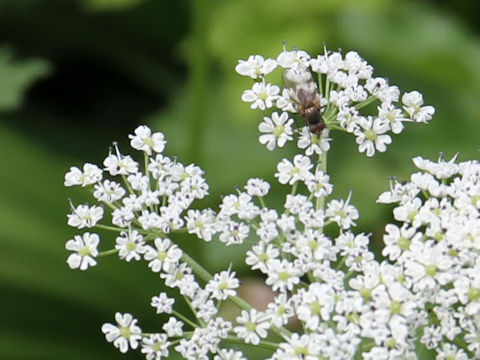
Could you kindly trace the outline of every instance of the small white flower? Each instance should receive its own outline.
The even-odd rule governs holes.
[[[339,200],[332,200],[328,203],[326,213],[325,211],[326,216],[330,218],[330,220],[336,222],[341,228],[346,229],[356,225],[354,221],[359,218],[359,214],[357,209],[352,205],[349,204],[351,192],[345,202],[343,199]]]
[[[194,234],[201,239],[208,242],[212,240],[212,236],[216,233],[216,223],[215,216],[214,212],[210,209],[206,209],[202,211],[196,210],[188,210],[187,215],[185,218],[186,222],[186,226],[190,234]]]
[[[268,245],[261,241],[257,244],[253,246],[251,250],[247,251],[245,260],[246,264],[250,265],[253,270],[258,269],[265,274],[268,270],[267,265],[271,261],[279,256],[280,251],[272,245],[268,243]]]
[[[242,244],[243,242],[248,236],[250,229],[250,227],[244,223],[240,223],[233,221],[227,221],[220,225],[220,230],[219,240],[227,246],[235,244]]]
[[[258,215],[260,211],[258,207],[252,202],[252,197],[246,193],[241,192],[238,196],[232,194],[224,197],[220,206],[221,211],[219,215],[220,217],[236,215],[241,219],[252,219]]]
[[[339,122],[341,127],[348,131],[346,132],[353,133],[358,127],[358,122],[361,117],[359,111],[354,107],[345,106],[340,108],[337,117],[338,122]]]
[[[115,315],[116,325],[108,323],[104,324],[101,329],[105,335],[107,342],[113,342],[113,345],[119,349],[121,353],[126,353],[130,348],[135,349],[137,348],[142,338],[141,334],[142,332],[140,328],[136,324],[138,319],[134,319],[132,315],[128,313],[122,314],[118,312]]]
[[[313,208],[313,204],[308,200],[307,196],[299,194],[293,195],[291,194],[287,194],[286,199],[284,206],[285,209],[292,214],[297,214],[310,212],[309,211]]]
[[[311,59],[310,62],[313,71],[322,74],[326,74],[330,79],[334,79],[336,73],[340,70],[344,68],[345,64],[341,53],[337,52],[329,52],[325,49],[324,55],[318,55],[316,59]]]
[[[90,228],[94,227],[103,217],[104,211],[102,207],[93,205],[91,208],[87,205],[80,205],[75,208],[72,205],[72,214],[67,214],[68,220],[68,225],[80,229],[87,227]]]
[[[220,349],[216,355],[215,356],[213,360],[247,360],[241,351],[232,349]]]
[[[148,165],[148,170],[154,179],[162,180],[166,176],[170,173],[170,171],[172,164],[172,160],[168,157],[161,154],[157,154],[155,158],[150,158]]]
[[[166,332],[169,337],[182,336],[183,334],[183,322],[178,320],[174,317],[170,317],[168,321],[167,322],[163,324],[162,329]]]
[[[113,224],[120,227],[125,228],[129,226],[135,217],[135,215],[131,208],[127,206],[126,206],[114,210],[112,214],[112,224]]]
[[[402,132],[404,128],[403,122],[411,121],[411,119],[405,117],[401,109],[396,108],[393,104],[389,103],[382,103],[378,108],[378,118],[384,121],[389,125],[391,130],[394,134],[398,134]]]
[[[144,259],[150,262],[148,265],[153,272],[159,272],[163,269],[165,272],[172,266],[176,266],[180,259],[183,253],[181,249],[168,238],[157,238],[154,240],[155,248],[149,245],[145,247]]]
[[[262,179],[256,178],[252,178],[247,181],[247,186],[246,184],[245,189],[250,196],[256,196],[261,197],[266,196],[270,188],[270,184],[266,181]]]
[[[160,132],[154,133],[152,134],[150,128],[144,125],[138,127],[134,130],[135,135],[128,135],[131,140],[130,145],[131,143],[132,148],[143,151],[148,155],[152,155],[152,150],[157,153],[160,153],[164,150],[166,141],[164,139],[164,134]]]
[[[106,180],[102,183],[99,183],[94,186],[95,192],[94,190],[93,196],[99,201],[109,204],[121,199],[125,195],[126,191],[122,188],[120,184],[116,182],[108,180]]]
[[[349,51],[345,56],[344,69],[348,71],[349,73],[354,74],[360,79],[365,79],[363,80],[369,79],[372,75],[373,71],[373,67],[366,62],[357,52],[353,51]]]
[[[335,293],[331,287],[328,284],[312,283],[307,290],[303,290],[296,295],[299,299],[299,305],[296,310],[299,320],[303,321],[306,328],[312,330],[318,329],[321,322],[330,320],[330,317],[335,305]]]
[[[328,129],[324,129],[319,136],[310,132],[307,127],[303,127],[300,134],[297,145],[301,149],[305,149],[305,153],[308,157],[314,154],[314,153],[319,155],[326,152],[330,149],[330,142],[332,139],[328,137],[329,133]]]
[[[98,246],[100,240],[98,235],[94,233],[91,234],[87,232],[82,235],[83,236],[77,235],[72,239],[68,240],[65,246],[66,250],[75,251],[68,257],[67,262],[71,269],[76,269],[85,270],[92,266],[95,266],[97,262],[96,262],[95,258],[98,254],[97,246]]]
[[[116,154],[110,153],[108,157],[104,160],[103,165],[104,163],[105,168],[112,176],[119,175],[127,175],[131,173],[136,173],[138,170],[138,164],[129,156],[125,156],[121,155],[117,146],[115,145]]]
[[[294,286],[300,282],[300,278],[303,274],[302,271],[291,262],[287,261],[286,259],[280,260],[275,259],[267,262],[267,274],[268,276],[265,282],[267,285],[271,286],[273,291],[279,291],[283,292],[292,290]]]
[[[102,170],[97,166],[93,164],[87,163],[83,167],[83,173],[79,168],[75,167],[71,167],[69,172],[65,176],[64,186],[68,187],[76,185],[80,185],[83,187],[99,182],[102,178]]]
[[[333,185],[329,183],[330,178],[329,175],[320,170],[320,167],[318,166],[315,173],[314,177],[306,180],[306,184],[309,191],[316,197],[323,197],[327,196],[331,194],[333,190]]]
[[[261,82],[257,82],[253,84],[252,89],[245,90],[241,97],[244,102],[250,102],[252,103],[250,107],[253,109],[257,109],[264,110],[272,107],[278,96],[280,90],[278,86],[267,83]]]
[[[458,348],[456,345],[448,343],[443,343],[440,349],[436,349],[437,353],[435,360],[466,360],[470,359],[470,357],[462,348]]]
[[[288,184],[292,185],[298,181],[304,181],[311,178],[312,174],[308,171],[312,168],[311,159],[306,156],[299,154],[294,157],[293,164],[289,161],[287,159],[283,159],[277,166],[278,172],[274,174],[278,179],[281,184]]]
[[[277,97],[276,106],[278,108],[282,110],[283,111],[291,113],[297,113],[296,104],[296,99],[295,90],[291,88],[285,88],[282,90],[282,94]]]
[[[284,50],[277,58],[278,65],[284,68],[290,68],[300,63],[301,64],[307,67],[309,66],[310,55],[306,52],[302,50],[298,50],[288,51]]]
[[[388,82],[386,79],[379,77],[375,78],[371,78],[366,81],[365,89],[380,100],[383,103],[389,103],[398,101],[399,96],[400,92],[397,86],[389,86]]]
[[[266,313],[269,318],[272,325],[279,327],[286,325],[288,323],[289,319],[293,317],[295,313],[294,314],[293,302],[288,299],[286,293],[280,293],[275,297],[275,301],[268,304],[268,309]]]
[[[170,299],[164,291],[157,296],[152,297],[151,306],[157,309],[157,314],[165,313],[170,314],[172,313],[172,306],[175,302],[175,300],[171,298]]]
[[[357,121],[359,126],[354,132],[357,144],[359,144],[359,151],[362,153],[366,151],[366,155],[370,157],[374,156],[376,150],[382,152],[386,152],[386,145],[392,142],[390,135],[384,135],[389,129],[389,124],[380,119],[369,116],[368,118],[361,118]]]
[[[236,72],[244,76],[248,76],[253,79],[257,79],[263,77],[271,72],[276,68],[277,64],[275,60],[271,59],[265,59],[259,55],[252,55],[246,60],[239,60],[239,61],[235,68]]]
[[[448,162],[444,160],[443,152],[441,153],[438,161],[436,162],[426,159],[421,158],[423,157],[418,156],[413,159],[415,166],[420,169],[426,171],[430,173],[440,180],[447,179],[458,173],[460,168],[458,164],[455,163],[458,157],[458,153],[451,158]]]
[[[435,112],[435,108],[432,106],[423,106],[423,98],[422,94],[417,91],[411,91],[413,92],[405,93],[402,98],[403,107],[413,120],[417,122],[421,122],[426,123],[430,120]]]
[[[236,295],[236,289],[240,286],[240,282],[235,276],[235,272],[231,272],[229,271],[223,271],[214,275],[214,278],[209,281],[206,285],[205,290],[211,293],[211,297],[218,300],[226,300],[228,297]]]
[[[167,339],[167,335],[163,334],[151,334],[151,335],[142,339],[142,347],[141,352],[145,355],[147,360],[160,360],[163,358],[167,358],[169,354],[168,348],[171,343]]]
[[[251,309],[250,311],[242,310],[241,316],[236,319],[240,325],[233,329],[239,338],[244,340],[246,344],[250,343],[254,345],[258,345],[261,338],[265,338],[270,325],[267,318],[264,313],[259,312],[255,309]]]
[[[401,254],[409,249],[412,242],[417,241],[421,238],[422,234],[418,232],[415,228],[406,226],[406,224],[400,228],[393,224],[386,224],[386,233],[383,238],[384,240],[385,246],[382,252],[382,256],[388,256],[390,260],[395,261]]]
[[[128,175],[127,180],[133,190],[142,191],[146,191],[149,189],[150,181],[148,176],[144,175],[141,173],[134,173],[136,174],[132,174]]]
[[[289,119],[288,113],[284,112],[280,115],[276,112],[274,112],[271,117],[264,117],[264,121],[259,124],[259,131],[264,134],[259,137],[259,142],[262,144],[266,144],[268,150],[273,150],[275,146],[282,147],[289,141],[293,139],[292,135],[293,131],[291,126],[293,123],[293,119]]]
[[[133,259],[137,261],[141,259],[141,254],[145,253],[145,243],[141,234],[136,230],[131,230],[130,228],[128,232],[122,231],[116,239],[116,243],[115,247],[119,252],[119,257],[129,262]]]
[[[164,230],[166,229],[162,229],[162,219],[160,215],[158,213],[149,211],[150,210],[142,210],[142,215],[138,217],[138,221],[141,225],[144,230],[155,229],[160,229]],[[164,231],[165,233],[170,232],[168,231]]]

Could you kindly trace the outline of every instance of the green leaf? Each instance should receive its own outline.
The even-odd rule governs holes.
[[[16,109],[21,105],[24,94],[32,84],[40,78],[50,74],[50,65],[46,60],[35,58],[23,60],[14,59],[11,51],[3,46],[0,50],[0,111],[7,111]]]

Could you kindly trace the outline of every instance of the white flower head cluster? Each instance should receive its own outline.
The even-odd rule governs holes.
[[[271,150],[294,139],[292,114],[299,113],[308,124],[299,131],[297,155],[278,161],[274,175],[279,187],[288,188],[280,209],[268,205],[272,185],[261,178],[250,178],[244,187],[224,196],[218,209],[192,207],[193,201],[206,197],[209,189],[202,169],[193,164],[185,165],[163,153],[166,145],[165,137],[145,126],[138,127],[130,137],[132,148],[143,153],[144,164],[137,163],[135,156],[123,155],[116,144],[103,162],[103,167],[88,163],[79,168],[73,166],[65,176],[65,186],[78,186],[91,191],[97,204],[72,205],[67,221],[70,226],[88,231],[67,241],[66,247],[71,253],[66,262],[73,269],[85,270],[96,265],[102,255],[116,255],[123,261],[145,261],[148,268],[162,279],[168,291],[156,292],[150,301],[155,312],[168,318],[156,332],[144,333],[130,313],[115,313],[115,323],[101,326],[106,339],[122,352],[139,348],[148,360],[169,358],[174,351],[186,360],[245,360],[243,352],[230,345],[237,342],[269,349],[268,360],[358,359],[375,360],[420,359],[418,352],[427,349],[436,354],[436,359],[480,359],[480,163],[475,161],[456,164],[456,158],[434,162],[417,157],[413,161],[420,170],[407,182],[392,181],[390,190],[380,195],[378,202],[396,204],[393,213],[396,223],[386,225],[384,260],[378,261],[369,245],[370,235],[355,229],[359,214],[350,191],[343,199],[333,197],[333,186],[326,168],[326,156],[330,146],[329,131],[341,130],[355,135],[360,151],[371,156],[391,142],[389,132],[396,134],[402,131],[404,122],[427,122],[435,112],[431,106],[424,106],[421,94],[415,91],[400,96],[400,91],[384,79],[373,77],[373,68],[355,53],[326,52],[315,59],[302,50],[284,51],[274,60],[255,55],[237,65],[236,71],[256,81],[253,88],[245,92],[242,98],[261,110],[278,108],[260,124],[260,142]],[[206,242],[218,241],[226,246],[248,245],[244,260],[251,270],[258,272],[275,295],[264,309],[255,309],[237,294],[240,284],[232,263],[228,269],[211,274],[175,242],[180,233]],[[283,88],[266,82],[266,76],[278,67],[283,68],[289,85]],[[115,243],[108,249],[98,250],[103,243],[94,228],[115,231]],[[221,306],[229,300],[242,309],[235,320],[224,319]],[[182,296],[190,307],[189,315],[179,314],[175,309],[176,298],[171,296],[172,291]],[[374,114],[360,113],[376,100],[381,101]]]
[[[129,155],[122,155],[116,145],[103,162],[103,168],[87,163],[82,168],[72,167],[65,176],[65,186],[81,186],[91,190],[97,205],[71,205],[72,213],[68,215],[68,225],[78,229],[86,228],[90,230],[67,241],[65,248],[72,252],[66,260],[70,268],[84,270],[97,265],[98,255],[117,254],[121,261],[145,261],[151,271],[158,274],[167,287],[174,288],[188,300],[198,323],[193,335],[179,342],[178,338],[183,336],[185,323],[176,316],[171,316],[163,326],[161,332],[144,335],[131,314],[115,313],[116,324],[103,324],[102,329],[107,340],[122,352],[140,347],[148,360],[168,358],[171,346],[186,359],[207,358],[207,354],[212,353],[219,357],[230,353],[218,346],[221,340],[227,337],[233,325],[218,315],[218,303],[236,295],[236,290],[240,285],[234,271],[226,270],[215,274],[202,285],[195,277],[192,268],[188,263],[189,258],[172,239],[175,234],[188,232],[205,241],[209,241],[220,229],[215,212],[211,209],[197,210],[189,209],[194,200],[204,198],[208,193],[208,187],[202,170],[196,164],[185,165],[163,154],[166,142],[162,133],[154,133],[146,126],[139,126],[130,137],[132,148],[144,153],[145,164],[141,166]],[[151,303],[158,313],[175,314],[173,308],[175,300],[164,292],[152,297]],[[114,248],[101,252],[98,248],[101,242],[98,234],[91,232],[94,227],[117,232]],[[237,230],[229,223],[232,238]],[[252,182],[251,186],[260,191],[265,190]],[[104,222],[111,219],[111,225]]]
[[[251,108],[274,112],[265,116],[259,126],[261,134],[259,141],[270,150],[283,146],[294,138],[293,121],[292,117],[297,113],[304,118],[307,127],[300,128],[297,146],[305,151],[307,155],[329,151],[331,130],[338,130],[350,133],[355,136],[359,151],[370,157],[377,151],[382,153],[392,141],[390,134],[398,134],[404,130],[404,122],[428,123],[436,110],[431,106],[424,106],[422,94],[417,91],[406,92],[402,96],[398,86],[390,85],[387,79],[374,76],[372,67],[354,51],[350,51],[344,55],[340,52],[324,51],[324,54],[313,57],[303,50],[284,50],[275,59],[265,59],[259,55],[252,55],[246,60],[240,60],[235,69],[240,75],[247,76],[254,80],[252,88],[244,91],[242,100],[251,104]],[[283,71],[284,85],[274,84],[267,81],[267,76],[277,68]]]
[[[385,246],[382,254],[394,262],[408,295],[416,298],[417,312],[423,313],[423,319],[418,325],[424,327],[421,341],[427,348],[436,350],[440,358],[450,358],[442,354],[457,354],[453,358],[467,358],[466,349],[470,352],[468,358],[480,358],[480,180],[480,162],[474,161],[456,163],[457,156],[446,162],[442,154],[437,162],[418,157],[414,158],[414,163],[420,171],[413,174],[408,182],[400,182],[392,180],[391,189],[380,195],[378,202],[396,204],[393,213],[397,224],[387,224],[384,238]],[[458,348],[459,343],[466,344],[463,350]]]

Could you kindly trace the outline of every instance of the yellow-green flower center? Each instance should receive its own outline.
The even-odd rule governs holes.
[[[131,335],[132,334],[129,328],[130,327],[126,327],[124,326],[120,328],[120,335],[123,337],[128,339]]]
[[[144,139],[144,143],[148,146],[152,148],[153,148],[154,144],[153,139],[151,137],[147,137],[149,138]]]
[[[371,289],[366,288],[362,288],[360,291],[361,295],[364,299],[368,299],[372,296],[372,292]]]
[[[478,288],[471,288],[468,292],[468,297],[470,301],[475,301],[480,299],[480,289]]]
[[[391,303],[390,310],[392,314],[399,314],[401,312],[402,304],[398,301],[394,301]]]
[[[279,276],[278,276],[280,280],[285,282],[286,281],[290,278],[289,273],[285,271],[281,272],[279,272]]]
[[[417,210],[414,210],[410,212],[408,216],[408,219],[410,222],[414,220],[415,216],[419,213],[418,212]]]
[[[83,248],[78,251],[78,254],[83,257],[86,256],[91,255],[91,252],[89,247],[88,246],[84,246]]]
[[[397,243],[400,249],[404,251],[408,250],[410,247],[411,243],[410,239],[409,239],[405,237],[401,237],[398,241]]]
[[[378,137],[376,132],[372,130],[366,130],[365,132],[365,136],[367,140],[374,141],[378,138],[376,137]]]
[[[303,358],[309,354],[308,349],[306,347],[302,346],[295,347],[295,351],[294,349],[295,355],[296,355],[300,358]]]
[[[313,302],[309,304],[309,306],[310,310],[313,315],[320,315],[321,313],[322,305],[318,302]]]
[[[130,251],[135,251],[136,247],[136,243],[133,241],[129,241],[127,244],[127,249]]]
[[[167,253],[164,251],[158,251],[157,256],[158,259],[162,261],[164,261],[167,257]]]
[[[257,326],[256,325],[254,322],[248,322],[245,324],[245,328],[246,327],[248,331],[252,332],[256,331]]]
[[[282,125],[277,125],[273,130],[273,135],[277,138],[279,138],[285,131],[285,127]]]
[[[436,275],[438,269],[436,265],[427,265],[425,269],[427,275],[432,276],[432,277]]]

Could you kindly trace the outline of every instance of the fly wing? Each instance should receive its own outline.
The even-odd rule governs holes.
[[[290,68],[285,70],[283,74],[284,86],[287,88],[296,88],[296,86],[313,81],[313,78],[311,73],[305,65],[300,63]]]
[[[316,84],[312,81],[307,83],[298,85],[297,87],[296,94],[299,101],[299,103],[303,104],[304,107],[316,106],[318,101],[317,96],[318,92]]]
[[[305,65],[299,63],[294,66],[285,70],[283,74],[284,86],[287,91],[290,98],[297,106],[303,106],[304,102],[311,103],[316,99],[317,88],[310,71]]]

